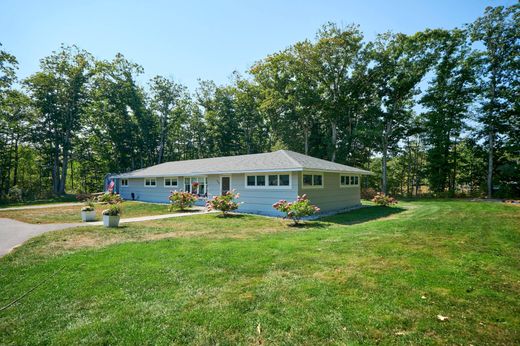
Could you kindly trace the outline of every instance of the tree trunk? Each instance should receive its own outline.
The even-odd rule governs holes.
[[[162,163],[163,158],[164,154],[164,150],[166,133],[166,117],[164,114],[161,123],[161,129],[159,147],[158,160],[157,162],[158,164]]]
[[[382,192],[386,194],[387,192],[387,156],[388,148],[386,135],[383,135],[382,157]]]
[[[337,144],[337,128],[336,123],[335,121],[331,121],[331,140],[332,148],[331,161],[334,162],[335,162],[336,158]]]
[[[59,172],[59,145],[55,142],[53,160],[52,179],[53,191],[54,195],[59,193],[59,179],[60,181]]]
[[[19,141],[19,136],[18,134],[15,140],[15,148],[14,146],[15,154],[14,164],[13,181],[13,186],[16,186],[18,182],[18,177],[19,155],[18,151]]]
[[[487,198],[492,198],[493,191],[493,155],[494,139],[495,133],[494,135],[494,130],[492,127],[489,132],[488,139],[488,164],[487,185]]]
[[[305,155],[309,155],[308,154],[309,145],[308,147],[309,136],[309,130],[307,126],[304,129],[304,151]]]
[[[70,149],[70,130],[68,130],[66,134],[62,151],[63,162],[62,163],[61,179],[60,180],[58,193],[61,195],[65,195],[66,181],[67,174],[68,168],[68,164]]]

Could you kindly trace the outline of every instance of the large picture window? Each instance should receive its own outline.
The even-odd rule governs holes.
[[[184,180],[184,191],[189,192],[195,194],[199,196],[205,196],[207,193],[207,178],[205,177],[185,177]]]
[[[302,186],[305,188],[323,188],[324,184],[323,178],[323,174],[319,174],[303,173],[302,180]]]
[[[278,188],[282,187],[283,188],[287,188],[291,186],[291,179],[289,174],[270,174],[266,175],[246,175],[246,180],[245,182],[246,188]]]

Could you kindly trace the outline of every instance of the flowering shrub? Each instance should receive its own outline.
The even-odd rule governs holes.
[[[219,196],[215,196],[210,200],[207,201],[206,206],[208,210],[220,210],[225,218],[228,214],[228,213],[235,210],[239,207],[239,203],[234,200],[240,198],[239,194],[232,190],[223,195]]]
[[[306,193],[300,197],[299,195],[295,202],[288,202],[285,200],[281,200],[273,204],[273,208],[277,210],[286,214],[285,218],[291,219],[294,225],[298,225],[301,219],[301,218],[312,215],[319,212],[321,210],[316,206],[311,204],[308,199]]]
[[[179,210],[184,210],[193,206],[193,204],[197,201],[197,197],[196,195],[189,192],[177,191],[172,191],[169,197],[170,202],[171,204],[169,209],[170,211],[174,209]]]
[[[119,194],[107,192],[101,195],[97,198],[98,202],[109,204],[115,204],[122,203],[123,200],[122,199]]]
[[[398,203],[396,199],[383,193],[377,193],[371,201],[380,206],[385,206],[393,205]]]
[[[371,200],[376,196],[377,192],[374,188],[370,188],[370,187],[368,188],[363,188],[360,193],[361,195],[361,199],[367,200]]]

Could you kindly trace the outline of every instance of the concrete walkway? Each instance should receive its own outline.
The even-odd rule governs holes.
[[[8,253],[15,247],[20,245],[32,237],[42,234],[46,232],[84,226],[96,226],[103,225],[102,221],[79,223],[43,224],[30,224],[7,218],[0,218],[0,257]],[[121,219],[119,223],[125,223],[145,221],[187,216],[198,215],[208,213],[212,213],[215,211],[207,212],[201,208],[196,212],[189,212],[137,217],[131,218]]]
[[[34,205],[15,207],[0,208],[0,214],[2,211],[23,210],[36,209],[40,209],[58,207],[64,207],[71,206],[82,205],[85,203],[77,202],[70,202],[66,203],[61,203]]]

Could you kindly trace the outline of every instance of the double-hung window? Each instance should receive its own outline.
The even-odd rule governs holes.
[[[291,186],[291,180],[289,174],[268,174],[266,175],[246,175],[246,179],[245,183],[247,188],[287,188]]]
[[[178,185],[178,180],[175,176],[174,178],[164,178],[164,187],[177,187]]]
[[[121,179],[120,185],[122,186],[120,187],[128,187],[128,179]]]
[[[156,187],[157,183],[156,185],[156,178],[145,178],[144,181],[144,186],[147,187]]]
[[[323,178],[323,174],[319,173],[303,173],[302,178],[302,184],[303,188],[323,188],[324,184]]]

